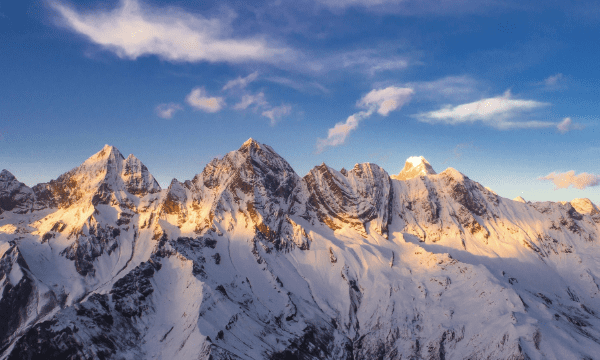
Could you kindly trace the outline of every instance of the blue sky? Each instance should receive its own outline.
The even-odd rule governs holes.
[[[249,137],[272,146],[301,176],[323,162],[337,169],[363,162],[375,162],[392,174],[399,173],[407,157],[422,154],[438,172],[453,167],[505,197],[523,196],[527,200],[568,200],[585,196],[600,205],[599,60],[600,6],[591,1],[535,1],[361,0],[236,1],[22,1],[0,1],[0,164],[28,185],[48,181],[76,166],[109,143],[125,154],[134,153],[165,187],[174,176],[183,181],[202,171],[207,162],[239,147]]]

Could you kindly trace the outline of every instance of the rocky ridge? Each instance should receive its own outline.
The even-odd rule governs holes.
[[[125,159],[115,147],[106,146],[79,166],[52,181],[29,188],[5,170],[0,175],[0,359],[106,359],[145,358],[216,359],[500,359],[592,359],[600,350],[600,271],[595,265],[600,259],[600,211],[587,199],[576,199],[568,203],[530,202],[503,198],[452,168],[438,174],[423,157],[410,157],[400,174],[391,176],[376,164],[357,164],[353,169],[337,171],[322,163],[302,178],[270,147],[250,139],[237,150],[211,162],[190,181],[173,180],[167,189],[161,189],[146,167],[132,155]]]

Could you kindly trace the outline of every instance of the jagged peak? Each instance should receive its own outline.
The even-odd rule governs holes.
[[[447,169],[440,173],[440,175],[444,175],[453,179],[457,181],[463,181],[465,178],[464,174],[463,174],[457,170],[451,167],[448,167]]]
[[[11,181],[16,180],[15,176],[9,171],[5,169],[3,169],[0,173],[0,181]]]
[[[428,161],[422,156],[410,156],[406,161],[404,167],[401,172],[397,175],[392,175],[392,178],[398,180],[408,180],[420,176],[434,175],[437,174],[432,167]]]
[[[247,148],[255,147],[260,149],[261,145],[262,145],[252,138],[250,138],[244,142],[240,148],[240,150]]]
[[[249,157],[255,160],[261,159],[265,159],[269,158],[271,159],[276,158],[286,163],[287,165],[287,162],[269,146],[258,142],[251,138],[250,138],[236,151],[231,152],[225,156],[231,159],[237,157],[247,158]],[[217,164],[221,163],[223,159],[215,159],[214,163]]]
[[[357,163],[350,172],[351,173],[355,174],[361,177],[364,172],[380,173],[383,172],[387,175],[387,173],[378,165],[373,163],[367,162],[365,163]]]
[[[107,160],[112,159],[121,159],[121,160],[125,159],[116,147],[106,144],[101,150],[93,155],[85,161],[85,163],[98,162]]]

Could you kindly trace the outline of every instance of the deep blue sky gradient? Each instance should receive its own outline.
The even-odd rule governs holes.
[[[123,58],[68,27],[50,1],[0,1],[0,168],[6,168],[28,185],[45,182],[73,168],[107,144],[115,145],[125,156],[133,152],[166,188],[174,176],[180,180],[190,179],[212,159],[237,148],[250,137],[272,146],[302,176],[322,161],[337,169],[363,162],[375,162],[392,174],[399,172],[408,156],[423,155],[439,173],[450,165],[505,197],[523,196],[527,200],[568,200],[585,196],[600,205],[600,186],[554,190],[554,184],[536,179],[552,172],[600,173],[600,94],[599,47],[600,7],[592,2],[481,2],[463,1],[461,6],[435,9],[437,1],[423,1],[420,6],[400,5],[390,0],[379,6],[354,5],[334,7],[310,0],[296,2],[260,1],[250,5],[240,1],[208,2],[183,1],[167,2],[151,1],[139,2],[143,9],[175,8],[197,17],[216,18],[235,13],[230,29],[232,38],[266,37],[269,42],[295,50],[299,56],[280,64],[267,61],[171,61],[152,54],[133,59]],[[568,116],[582,128],[562,134],[556,128],[500,130],[480,122],[451,125],[422,123],[413,115],[501,95],[509,89],[514,98],[549,103],[514,120],[535,120],[558,123]],[[415,88],[415,94],[407,104],[386,116],[376,114],[362,121],[343,144],[317,152],[317,138],[326,138],[328,129],[360,110],[355,104],[370,91],[390,86]],[[251,108],[239,112],[233,108],[243,94],[263,93],[270,106],[290,105],[292,111],[275,124]],[[196,87],[203,87],[210,96],[224,96],[227,104],[220,112],[209,113],[189,107],[184,98]],[[454,76],[468,80],[465,92],[442,96],[434,90],[424,90],[417,85]],[[69,1],[59,2],[83,13],[105,12],[120,7],[120,1]],[[258,71],[258,78],[243,90],[228,92],[220,90],[229,81]],[[183,107],[169,120],[156,115],[157,105],[172,102]],[[373,72],[372,67],[400,60],[406,61],[406,66]],[[544,80],[559,74],[556,84],[547,85]]]

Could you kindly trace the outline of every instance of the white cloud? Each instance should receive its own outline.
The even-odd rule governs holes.
[[[348,117],[345,122],[341,122],[337,123],[334,127],[328,130],[328,137],[325,139],[317,139],[317,152],[322,152],[326,147],[331,146],[337,146],[343,144],[351,131],[355,130],[358,126],[361,121],[371,116],[375,110],[371,109],[367,111],[362,111],[354,114]]]
[[[174,113],[180,110],[183,110],[182,106],[178,104],[174,103],[169,103],[165,104],[159,104],[155,109],[156,114],[160,117],[166,119],[170,119],[173,117]]]
[[[563,134],[572,130],[580,130],[584,128],[584,126],[579,124],[573,123],[573,122],[570,117],[566,117],[560,123],[556,125],[559,132]]]
[[[558,84],[564,77],[562,73],[559,73],[549,77],[544,80],[544,84],[549,87],[552,87],[558,85]]]
[[[340,122],[328,130],[328,135],[326,139],[317,139],[317,152],[323,152],[326,147],[342,145],[345,142],[350,132],[356,129],[361,121],[370,117],[376,111],[381,115],[386,116],[392,111],[399,109],[410,100],[414,90],[407,88],[400,88],[391,86],[384,89],[374,89],[357,102],[357,106],[368,108],[368,110],[358,112],[348,117],[345,122]]]
[[[540,180],[548,180],[553,182],[556,186],[555,190],[558,189],[567,188],[570,186],[583,190],[587,187],[591,187],[600,185],[600,175],[590,174],[584,172],[578,175],[575,175],[575,171],[573,170],[563,173],[558,173],[553,172],[544,177],[537,178]]]
[[[249,106],[254,104],[258,107],[267,107],[268,103],[266,100],[263,91],[255,95],[247,94],[243,95],[241,101],[234,106],[234,110],[246,110]]]
[[[376,90],[374,89],[357,102],[357,105],[363,107],[373,107],[377,108],[377,112],[383,116],[387,116],[392,111],[402,107],[408,101],[414,92],[411,88],[399,88],[391,86],[384,89]]]
[[[479,0],[475,1],[471,0],[315,0],[333,10],[343,9],[351,7],[360,7],[375,10],[386,14],[393,13],[400,13],[408,15],[433,14],[454,14],[479,12],[493,8],[508,6],[496,1],[484,0]]]
[[[270,119],[271,120],[271,124],[272,126],[276,124],[282,118],[290,114],[292,109],[291,106],[287,105],[280,105],[282,106],[271,108],[273,109],[267,110],[262,112],[262,116],[264,116]]]
[[[444,123],[454,125],[465,123],[473,123],[477,121],[481,121],[487,125],[501,129],[520,128],[543,128],[556,126],[556,123],[540,121],[529,121],[521,122],[508,120],[515,118],[525,113],[551,104],[530,100],[513,99],[509,91],[506,91],[503,95],[456,106],[447,106],[439,110],[417,114],[416,117],[421,121],[431,123]]]
[[[242,89],[243,89],[250,83],[254,81],[258,78],[258,72],[254,72],[243,78],[239,77],[226,83],[222,90],[224,91],[230,89],[238,87]]]
[[[321,70],[327,71],[336,70],[353,70],[361,72],[371,76],[384,71],[396,71],[406,69],[410,64],[408,57],[396,55],[400,51],[395,44],[386,44],[386,46],[380,46],[376,48],[368,49],[363,49],[333,53],[320,61]],[[318,66],[313,66],[318,70]]]
[[[85,36],[92,42],[99,45],[123,58],[134,59],[146,55],[156,55],[165,60],[180,62],[198,62],[202,61],[217,62],[231,62],[236,63],[250,60],[261,61],[275,61],[283,56],[288,56],[291,50],[282,48],[271,47],[265,39],[260,37],[248,38],[233,38],[231,24],[233,17],[207,19],[197,14],[191,14],[177,8],[154,8],[149,5],[143,5],[136,0],[122,0],[120,6],[110,11],[100,10],[84,13],[80,13],[60,3],[54,3],[54,7],[59,13],[67,27]]]
[[[421,97],[432,99],[446,98],[460,100],[472,94],[477,90],[478,82],[469,76],[463,75],[461,76],[448,76],[437,80],[408,83],[406,86],[414,89],[417,94]]]
[[[324,93],[329,93],[329,90],[322,85],[315,81],[311,81],[307,82],[298,81],[283,77],[269,77],[264,80],[286,86],[302,92],[307,92],[313,89],[316,89]]]
[[[217,112],[221,110],[225,104],[224,98],[220,97],[209,97],[206,93],[205,89],[197,87],[193,89],[190,94],[186,97],[186,101],[188,104],[196,109],[211,113]]]

